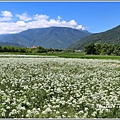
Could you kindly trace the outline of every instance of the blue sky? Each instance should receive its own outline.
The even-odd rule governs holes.
[[[0,29],[0,34],[10,33],[14,33],[31,28],[47,27],[54,26],[62,26],[69,27],[77,29],[85,29],[89,31],[90,32],[95,33],[105,31],[119,25],[120,23],[120,2],[0,2],[0,25],[1,31]]]

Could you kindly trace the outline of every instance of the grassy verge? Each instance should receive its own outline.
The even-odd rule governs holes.
[[[83,53],[45,53],[47,54],[42,54],[40,55],[52,56],[56,56],[64,58],[76,58],[89,59],[113,59],[120,60],[120,56],[116,56],[102,55],[87,55]]]
[[[55,52],[57,53],[53,52],[55,53],[17,53],[7,52],[3,52],[5,53],[0,53],[0,55],[31,55],[42,56],[46,57],[45,56],[47,57],[52,56],[64,58],[74,58],[89,59],[114,59],[112,60],[116,59],[114,60],[120,60],[120,56],[116,56],[104,55],[87,55],[83,53],[63,53],[59,52],[61,53]]]

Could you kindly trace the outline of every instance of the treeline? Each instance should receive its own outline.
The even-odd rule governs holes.
[[[17,47],[13,46],[0,46],[0,52],[13,52],[26,53],[41,53],[54,52],[60,52],[64,50],[54,49],[52,48],[46,49],[40,46],[33,48]]]
[[[110,44],[106,43],[102,44],[98,43],[92,44],[94,43],[89,43],[91,44],[87,44],[84,46],[84,50],[86,54],[102,55],[113,55],[120,56],[120,45]]]

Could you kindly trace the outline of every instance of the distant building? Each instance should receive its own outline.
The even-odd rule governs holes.
[[[75,52],[82,52],[82,50],[75,50]]]
[[[38,48],[38,46],[33,46],[30,48]]]

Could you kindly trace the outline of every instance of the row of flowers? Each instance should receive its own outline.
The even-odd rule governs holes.
[[[19,58],[1,58],[0,61],[0,117],[3,118],[119,118],[120,116],[120,81],[120,61],[114,60],[79,59],[51,58],[23,58],[25,59]]]

